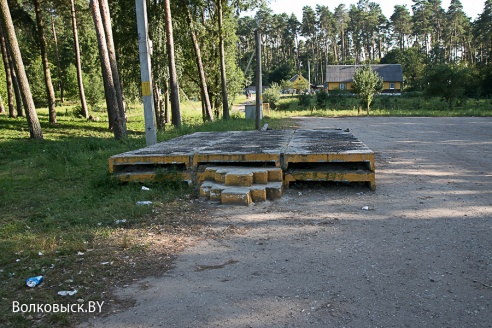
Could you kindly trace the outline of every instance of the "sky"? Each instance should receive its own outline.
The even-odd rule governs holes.
[[[269,6],[275,14],[287,13],[289,16],[292,12],[297,16],[299,21],[302,19],[302,8],[305,6],[311,6],[314,10],[317,4],[326,5],[332,12],[340,3],[344,3],[347,9],[350,8],[350,4],[356,4],[358,0],[347,0],[343,1],[337,0],[272,0]],[[372,2],[378,3],[381,7],[384,14],[388,19],[393,14],[395,5],[406,5],[406,6],[412,14],[411,7],[414,1],[410,0],[397,0],[393,1],[385,0],[372,0]],[[485,0],[461,0],[463,10],[467,16],[475,20],[479,14],[483,11]],[[447,10],[451,0],[442,0],[442,8]]]

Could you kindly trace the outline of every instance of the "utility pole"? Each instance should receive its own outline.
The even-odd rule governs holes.
[[[150,41],[148,38],[148,24],[147,15],[146,0],[136,0],[136,12],[138,32],[139,52],[142,87],[142,99],[144,107],[145,130],[146,134],[146,142],[147,146],[153,145],[157,142],[153,95],[152,89],[151,68],[151,58],[150,60],[151,50]]]
[[[310,62],[308,59],[308,91],[310,92],[308,92],[310,95],[311,91],[311,77],[310,66]]]
[[[255,32],[256,44],[256,60],[257,64],[256,75],[256,103],[255,122],[255,126],[258,131],[260,127],[261,118],[260,118],[262,111],[262,77],[261,54],[261,38],[260,31],[256,30]]]

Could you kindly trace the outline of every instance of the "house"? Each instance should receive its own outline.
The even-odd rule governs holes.
[[[328,92],[334,90],[345,90],[350,91],[355,71],[363,65],[328,65],[326,72],[326,88]],[[383,78],[383,94],[400,94],[402,89],[403,77],[402,68],[400,64],[379,64],[375,65],[370,65],[373,70],[377,72],[379,76]]]
[[[310,89],[310,85],[308,80],[305,78],[300,74],[301,73],[295,75],[288,81],[292,83],[292,89],[295,89],[297,94],[305,91],[307,91]]]

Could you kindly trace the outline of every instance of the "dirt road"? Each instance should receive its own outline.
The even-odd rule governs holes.
[[[137,300],[135,306],[124,312],[104,316],[100,315],[81,326],[86,327],[419,327],[492,327],[492,118],[332,118],[331,119],[299,118],[299,126],[307,128],[349,128],[352,133],[376,153],[376,174],[377,190],[373,192],[363,186],[331,186],[299,185],[286,191],[281,200],[244,207],[218,207],[212,210],[214,228],[222,232],[221,237],[206,240],[180,254],[174,269],[160,278],[147,279],[122,290],[117,297]]]

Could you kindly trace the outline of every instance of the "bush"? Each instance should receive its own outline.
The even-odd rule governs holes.
[[[319,108],[326,109],[328,104],[328,100],[329,96],[327,92],[323,90],[321,91],[316,93],[315,99],[316,103],[316,107]]]
[[[309,94],[302,94],[298,96],[299,104],[300,107],[306,108],[310,108],[313,96]]]
[[[276,83],[272,83],[270,87],[271,88],[266,89],[263,94],[263,101],[269,103],[270,107],[270,108],[275,109],[280,99],[281,86],[280,85]]]
[[[330,91],[328,98],[329,103],[338,110],[340,107],[345,106],[347,101],[347,97],[349,96],[349,92],[343,90],[337,89]]]

